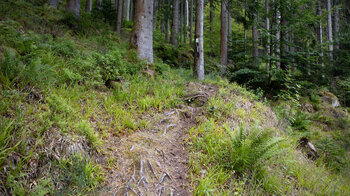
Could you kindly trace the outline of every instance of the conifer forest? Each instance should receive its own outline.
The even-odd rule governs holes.
[[[350,195],[350,1],[346,0],[0,0],[0,196],[89,195],[181,196],[282,195]]]

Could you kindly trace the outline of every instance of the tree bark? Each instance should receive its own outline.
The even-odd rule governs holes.
[[[92,9],[92,0],[86,0],[86,7],[85,8],[86,12],[90,13]]]
[[[332,9],[331,4],[331,0],[327,0],[327,4],[328,20],[328,39],[329,43],[328,47],[329,51],[330,54],[329,54],[332,61],[333,55],[333,40],[332,23],[332,15],[331,11]]]
[[[203,34],[203,14],[204,0],[196,0],[196,15],[195,42],[194,69],[194,73],[195,77],[199,80],[203,80],[204,78],[204,53]]]
[[[193,1],[195,0],[190,0],[190,37],[189,41],[191,46],[193,43],[192,44],[193,40]]]
[[[210,0],[210,16],[209,20],[210,24],[210,32],[212,32],[213,28],[214,13],[214,9],[213,0]]]
[[[268,57],[266,63],[266,71],[269,72],[270,68],[270,63],[269,59],[270,53],[270,22],[269,13],[270,11],[269,0],[265,0],[265,9],[266,15],[265,22],[266,28],[265,26],[267,33],[268,31],[268,36],[266,40],[266,54]]]
[[[253,65],[254,67],[258,67],[259,66],[258,49],[258,37],[257,20],[257,15],[256,10],[254,10],[253,15],[252,33],[253,43]],[[254,0],[254,7],[256,7],[257,1],[258,0]]]
[[[126,15],[125,13],[125,20],[130,21],[130,0],[126,0],[125,11]]]
[[[334,35],[334,47],[335,49],[339,49],[339,41],[338,39],[340,27],[339,18],[339,9],[338,0],[333,0],[334,11],[334,15],[333,20],[334,20],[333,24],[334,30],[333,29]]]
[[[276,50],[275,48],[276,52],[276,59],[277,57],[276,65],[277,69],[280,69],[281,68],[280,55],[280,43],[281,33],[280,29],[281,25],[280,27],[281,22],[280,19],[281,15],[280,14],[279,7],[276,7],[276,45],[275,43]]]
[[[227,24],[228,26],[227,19],[227,8],[225,0],[221,0],[221,19],[220,42],[220,64],[224,67],[220,70],[223,72],[225,71],[225,67],[227,64]]]
[[[188,27],[187,18],[187,0],[184,1],[184,7],[183,5],[184,9],[184,13],[183,11],[184,17],[183,15],[184,19],[183,32],[184,42],[186,45],[187,37],[187,25]]]
[[[66,6],[66,11],[68,12],[72,12],[75,16],[79,17],[80,13],[80,0],[68,0]]]
[[[56,9],[58,8],[58,2],[59,4],[58,0],[49,0],[50,5]]]
[[[137,0],[136,3],[135,7],[134,26],[131,36],[130,43],[131,47],[136,48],[138,52],[138,55],[140,59],[144,59],[151,63],[153,63],[153,0]]]
[[[232,23],[231,12],[231,8],[232,7],[228,6],[228,10],[227,14],[228,20],[228,54],[226,55],[230,56],[229,55],[232,51]],[[227,60],[230,65],[231,63],[231,62],[228,56],[227,59]]]
[[[165,39],[167,42],[168,44],[170,41],[169,33],[170,29],[170,18],[167,18],[166,26]]]
[[[120,37],[121,33],[122,22],[123,6],[123,0],[118,0],[118,4],[117,19],[116,31],[118,36]]]
[[[322,18],[321,0],[318,1],[317,9],[317,13],[318,17],[320,17],[319,21],[318,32],[317,30],[319,45],[320,57],[319,62],[323,64],[323,59],[322,61],[323,56],[323,52],[322,48],[323,42],[323,28],[322,21],[321,16]]]
[[[171,43],[175,46],[179,45],[178,44],[179,28],[179,0],[173,0],[173,21],[172,26],[171,39]]]

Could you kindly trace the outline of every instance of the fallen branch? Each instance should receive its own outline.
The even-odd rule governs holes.
[[[177,125],[175,124],[171,124],[167,126],[165,127],[167,128],[165,128],[162,136],[164,137],[166,135],[167,131],[167,129],[171,127],[175,127]]]

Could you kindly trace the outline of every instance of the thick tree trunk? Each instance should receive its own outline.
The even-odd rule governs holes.
[[[189,38],[190,42],[190,45],[194,44],[192,43],[193,41],[193,1],[195,0],[190,0],[190,40]]]
[[[58,0],[49,0],[50,5],[56,9],[58,8],[58,2],[59,4]]]
[[[331,60],[333,57],[333,40],[332,23],[332,12],[331,14],[332,9],[331,4],[331,0],[327,0],[327,4],[328,20],[328,39],[329,43],[328,47],[330,55]]]
[[[269,13],[270,11],[269,0],[265,0],[265,9],[266,15],[265,22],[266,28],[265,26],[267,33],[268,31],[268,36],[266,40],[266,54],[269,58],[270,54],[270,22]],[[269,72],[270,68],[270,62],[268,59],[266,62],[266,71]]]
[[[121,33],[122,22],[123,4],[123,0],[118,0],[118,5],[117,16],[117,20],[116,31],[118,36],[120,37]]]
[[[339,49],[339,41],[338,39],[340,27],[339,18],[339,9],[338,0],[333,0],[334,12],[333,22],[334,24],[333,23],[334,30],[333,28],[334,36],[334,47],[335,49]]]
[[[179,34],[179,4],[180,4],[179,0],[173,0],[173,21],[172,26],[171,39],[171,43],[175,46],[177,46],[178,42]]]
[[[227,64],[227,24],[228,26],[227,19],[227,9],[226,2],[225,0],[221,0],[221,19],[220,42],[220,63],[223,67],[221,71],[224,72]]]
[[[75,16],[79,17],[80,13],[80,0],[68,0],[66,6],[66,11],[68,12],[72,12]]]
[[[144,59],[151,63],[153,63],[153,0],[137,0],[136,3],[135,7],[134,26],[133,30],[131,34],[130,44],[132,48],[136,48],[138,52],[138,55],[140,59]]]
[[[85,11],[89,13],[91,12],[92,8],[92,0],[86,0],[86,4]]]
[[[204,53],[203,34],[203,14],[204,0],[196,0],[196,23],[195,42],[194,69],[194,74],[197,79],[202,80],[204,79]]]

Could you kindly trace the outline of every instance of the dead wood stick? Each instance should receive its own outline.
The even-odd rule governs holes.
[[[166,128],[165,128],[162,136],[165,136],[167,132],[167,129],[171,127],[175,127],[177,125],[175,124],[169,124],[171,125],[167,125]]]

